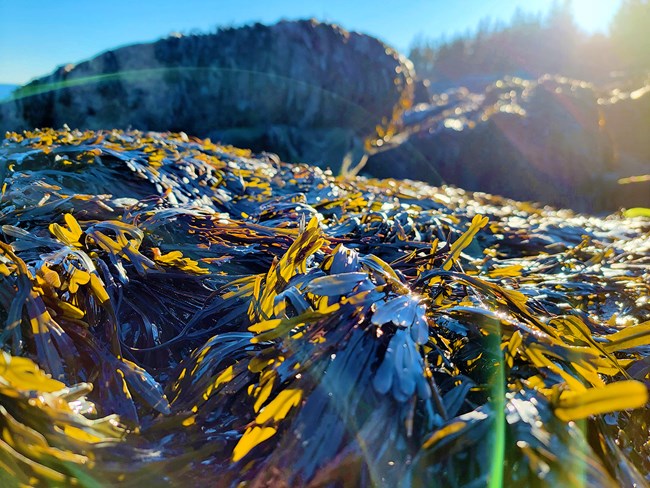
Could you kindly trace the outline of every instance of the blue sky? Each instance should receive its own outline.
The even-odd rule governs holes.
[[[83,1],[61,0],[0,0],[0,83],[23,83],[35,77],[49,73],[59,65],[78,62],[108,49],[122,45],[155,40],[172,32],[210,31],[221,25],[239,25],[256,21],[271,23],[283,18],[295,19],[312,17],[341,24],[345,28],[372,34],[405,53],[416,34],[437,38],[442,35],[449,36],[475,28],[482,18],[509,20],[518,6],[527,11],[546,11],[552,2],[548,0],[407,0],[403,1],[361,0],[175,0],[87,0]],[[621,0],[573,0],[574,13],[580,26],[590,32],[605,31]]]

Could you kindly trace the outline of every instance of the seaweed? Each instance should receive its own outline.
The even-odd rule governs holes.
[[[416,182],[333,176],[330,172],[178,134],[63,129],[8,133],[0,151],[3,168],[0,250],[0,423],[0,478],[4,485],[80,486],[200,483],[260,486],[489,486],[646,484],[650,479],[647,437],[647,383],[650,372],[649,220],[629,213],[599,218],[444,186],[435,188]]]

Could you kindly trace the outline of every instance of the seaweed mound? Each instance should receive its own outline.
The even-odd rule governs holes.
[[[227,486],[490,486],[646,484],[650,472],[646,380],[650,371],[649,220],[616,216],[600,219],[448,187],[437,188],[409,181],[336,178],[318,168],[284,163],[276,158],[177,134],[63,129],[9,134],[0,149],[2,176],[0,259],[0,423],[0,476],[3,486],[123,485],[199,483]]]

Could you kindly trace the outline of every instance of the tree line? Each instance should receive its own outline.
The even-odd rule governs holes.
[[[650,69],[650,0],[624,0],[612,21],[606,34],[588,34],[579,28],[573,15],[571,1],[565,0],[561,2],[555,1],[547,13],[528,13],[521,9],[516,11],[509,23],[494,22],[489,19],[482,20],[474,32],[457,36],[451,39],[434,39],[420,36],[413,41],[409,55],[420,77],[428,79],[439,88],[457,85],[460,81],[469,86],[487,83],[504,75],[515,75],[527,78],[537,77],[546,73],[563,75],[585,80],[598,82],[606,81],[616,72],[642,72]]]

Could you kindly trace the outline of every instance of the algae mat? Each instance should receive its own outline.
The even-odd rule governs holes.
[[[215,486],[577,486],[646,485],[650,468],[646,382],[650,370],[649,219],[614,216],[601,219],[447,187],[433,188],[417,182],[336,177],[315,167],[282,163],[273,155],[252,153],[177,134],[108,131],[87,132],[65,129],[8,134],[0,150],[2,177],[0,260],[0,424],[0,482],[5,486],[133,486],[145,484]]]

